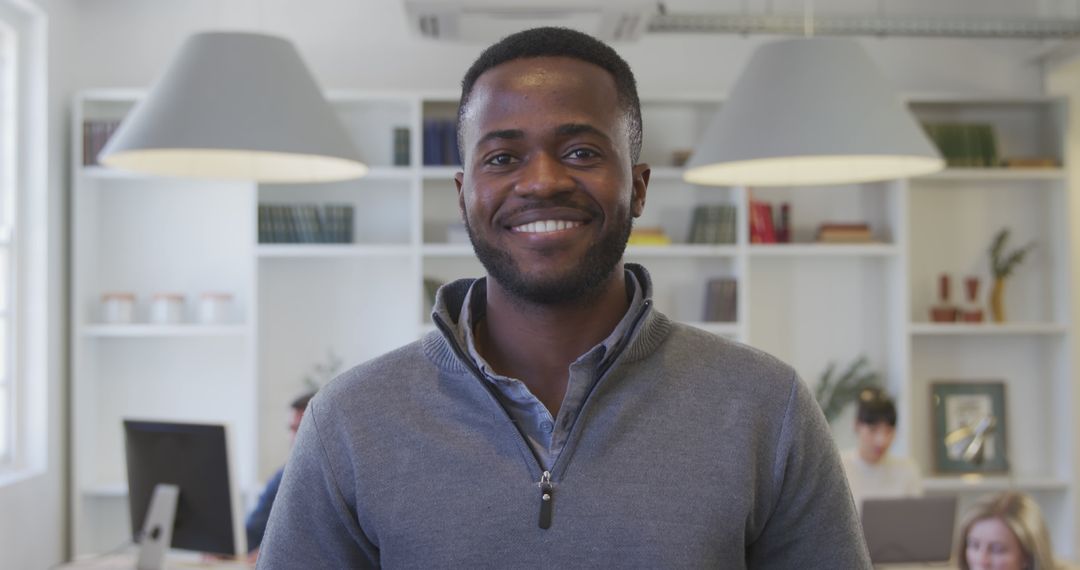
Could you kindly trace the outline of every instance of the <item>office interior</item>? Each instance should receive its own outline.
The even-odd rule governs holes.
[[[18,54],[17,102],[3,110],[19,132],[7,141],[8,185],[18,232],[14,309],[9,462],[0,466],[0,568],[47,568],[76,556],[106,551],[129,538],[121,418],[230,423],[241,501],[249,508],[262,486],[289,457],[289,401],[343,370],[433,331],[425,287],[484,271],[462,238],[452,177],[457,166],[425,161],[424,141],[454,117],[461,77],[483,47],[507,33],[536,25],[567,25],[598,34],[610,14],[634,14],[643,23],[612,44],[634,70],[643,103],[645,156],[655,168],[643,227],[661,228],[673,244],[632,246],[626,257],[651,269],[657,282],[657,307],[674,318],[765,350],[792,364],[811,388],[836,379],[858,360],[898,402],[899,418],[893,451],[918,463],[927,495],[956,495],[962,508],[982,494],[1014,488],[1033,496],[1043,509],[1059,558],[1080,561],[1080,453],[1077,315],[1080,275],[1080,205],[1071,191],[1079,186],[1080,3],[959,0],[701,0],[564,2],[353,0],[6,0],[0,4],[7,54]],[[994,164],[956,164],[929,176],[815,188],[701,187],[682,181],[682,165],[755,49],[798,32],[649,29],[649,20],[663,14],[722,14],[743,25],[757,17],[781,15],[859,44],[917,119],[925,124],[991,125],[997,134]],[[217,29],[278,35],[292,41],[358,148],[373,158],[369,176],[344,183],[271,185],[119,175],[85,159],[85,123],[119,121],[151,87],[188,36]],[[954,469],[937,458],[942,421],[933,402],[956,385],[1002,388],[997,455],[1004,468]],[[260,233],[260,206],[348,205],[351,243],[281,243]],[[790,243],[751,243],[751,201],[790,207]],[[1006,253],[1034,244],[1001,286],[1005,316],[997,323],[990,307],[995,279],[989,249],[1001,229],[1009,229]],[[732,243],[694,243],[694,208],[723,205],[736,211]],[[168,293],[183,295],[182,324],[198,322],[201,309],[225,313],[200,331],[149,325]],[[135,325],[118,328],[103,322],[104,293],[134,293]],[[706,316],[710,283],[734,283],[733,317],[721,323]],[[823,244],[817,240],[822,224],[866,224],[872,235],[861,243]],[[855,445],[850,404],[830,424],[840,450]],[[1022,37],[985,32],[996,24],[1035,28]],[[444,23],[436,38],[420,31],[424,16]],[[861,17],[864,28],[850,34],[840,29],[848,17]],[[941,275],[950,277],[949,302],[942,299]],[[968,297],[966,279],[977,278],[977,292]],[[951,305],[951,318],[934,311]]]

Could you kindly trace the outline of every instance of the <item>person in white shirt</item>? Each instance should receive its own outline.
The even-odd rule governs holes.
[[[889,455],[889,450],[894,439],[897,417],[895,405],[890,397],[879,389],[874,388],[861,391],[858,398],[855,425],[857,446],[841,454],[843,466],[847,475],[855,502],[861,512],[863,500],[869,498],[893,498],[921,496],[923,492],[921,476],[918,468],[911,459]]]

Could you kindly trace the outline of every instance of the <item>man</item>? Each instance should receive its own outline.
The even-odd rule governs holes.
[[[473,567],[571,567],[870,568],[854,506],[822,414],[792,370],[768,355],[673,322],[653,308],[648,272],[621,260],[633,219],[644,209],[650,167],[638,163],[641,141],[640,108],[632,72],[614,51],[586,34],[545,27],[514,34],[485,51],[464,77],[458,126],[464,171],[456,175],[461,212],[488,277],[451,283],[440,289],[433,317],[439,332],[353,369],[327,386],[313,401],[285,475],[282,497],[272,516],[260,568]]]
[[[259,497],[256,507],[249,514],[245,522],[249,559],[253,560],[257,558],[260,545],[263,539],[273,504],[278,493],[284,470],[284,466],[270,478]],[[309,401],[314,397],[315,393],[311,392],[297,397],[290,403],[289,426],[292,441],[294,441]]]
[[[888,453],[895,436],[897,413],[893,400],[880,389],[872,388],[860,391],[858,398],[855,423],[856,447],[843,453],[841,457],[856,504],[861,509],[862,501],[867,498],[893,498],[919,496],[923,494],[921,477],[918,468],[910,459],[893,456]]]

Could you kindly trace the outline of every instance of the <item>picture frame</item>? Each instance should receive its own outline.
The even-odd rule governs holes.
[[[1003,474],[1009,472],[1009,463],[1007,442],[1006,387],[1004,381],[964,381],[942,380],[931,382],[931,405],[933,416],[933,423],[931,448],[934,454],[935,470],[941,474]]]

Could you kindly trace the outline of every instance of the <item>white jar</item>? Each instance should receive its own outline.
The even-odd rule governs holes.
[[[128,324],[134,322],[135,302],[135,294],[128,292],[107,292],[102,295],[101,300],[101,319],[103,323],[112,324]]]
[[[207,324],[223,324],[229,322],[233,296],[231,294],[222,292],[206,292],[201,295],[198,310],[198,319],[200,323]]]
[[[182,294],[172,293],[159,293],[154,295],[152,301],[150,309],[150,322],[157,324],[178,324],[184,322],[185,310],[185,299]]]

